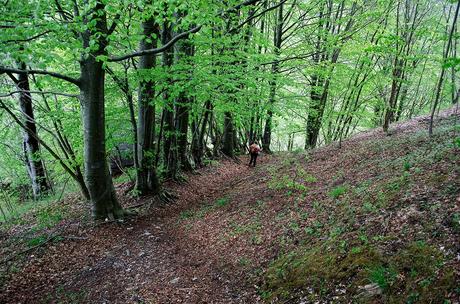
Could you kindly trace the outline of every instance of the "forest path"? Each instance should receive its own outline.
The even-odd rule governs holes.
[[[63,236],[68,238],[56,243],[50,243],[42,252],[31,255],[23,270],[13,275],[0,295],[0,303],[7,303],[145,303],[255,303],[255,299],[247,300],[251,295],[241,290],[243,282],[239,282],[237,278],[230,278],[215,264],[220,258],[225,259],[226,252],[215,252],[211,243],[205,246],[206,242],[195,243],[183,222],[191,212],[205,212],[214,206],[216,201],[224,197],[238,185],[244,185],[247,190],[251,189],[250,181],[257,173],[259,168],[251,168],[246,165],[246,157],[241,162],[225,161],[217,165],[204,168],[196,175],[190,175],[186,184],[180,185],[171,183],[168,187],[172,192],[178,195],[178,200],[167,206],[151,208],[146,214],[119,224],[103,224],[93,228],[81,228],[79,223],[73,223]],[[262,168],[269,160],[269,156],[264,156],[259,163]],[[202,240],[207,236],[199,236]]]

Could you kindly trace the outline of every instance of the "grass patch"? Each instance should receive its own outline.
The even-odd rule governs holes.
[[[387,290],[389,286],[393,284],[395,281],[397,276],[397,272],[392,268],[383,266],[384,265],[378,265],[368,269],[369,275],[369,281],[370,281],[377,284],[382,290]]]

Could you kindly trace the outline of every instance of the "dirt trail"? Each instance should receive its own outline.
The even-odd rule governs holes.
[[[197,175],[189,176],[189,182],[185,185],[170,184],[169,189],[179,197],[175,203],[164,207],[152,208],[147,214],[120,224],[104,224],[92,229],[74,229],[72,237],[61,242],[48,245],[42,254],[31,254],[23,271],[14,274],[0,294],[0,303],[39,303],[44,302],[59,303],[66,302],[83,303],[254,303],[254,299],[249,300],[250,294],[242,290],[244,283],[227,277],[216,265],[215,256],[220,254],[203,248],[189,249],[194,247],[186,232],[178,225],[184,210],[210,204],[222,197],[236,185],[250,179],[257,171],[242,164],[226,161],[221,164],[206,168]]]

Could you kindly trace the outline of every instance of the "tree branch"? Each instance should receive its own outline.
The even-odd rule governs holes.
[[[17,91],[13,91],[9,93],[5,94],[0,94],[0,98],[4,98],[9,97],[13,95],[21,93],[40,94],[50,94],[68,97],[73,97],[77,98],[80,96],[76,94],[70,94],[57,92],[47,91],[29,91],[19,90]]]
[[[0,74],[6,73],[25,74],[35,74],[48,75],[59,79],[64,80],[78,86],[80,86],[81,82],[79,79],[76,79],[69,76],[64,75],[54,72],[43,70],[23,70],[12,68],[11,68],[0,66]]]
[[[128,59],[145,55],[152,55],[161,53],[167,50],[173,46],[177,41],[188,37],[190,34],[198,32],[201,29],[202,25],[195,27],[188,31],[180,33],[175,36],[167,43],[161,47],[157,48],[140,51],[129,54],[116,57],[112,57],[107,60],[110,62],[115,62],[122,61]]]
[[[282,0],[281,2],[275,5],[270,7],[255,15],[248,18],[243,22],[236,26],[236,27],[229,30],[228,33],[232,34],[249,22],[265,14],[266,13],[271,11],[279,7],[284,4],[288,0]]]
[[[145,55],[152,55],[161,53],[167,50],[173,46],[177,41],[188,37],[190,34],[198,32],[201,29],[202,25],[199,25],[185,32],[180,33],[175,36],[167,43],[161,47],[153,49],[150,49],[129,54],[120,56],[112,57],[108,58],[108,62],[117,62],[136,57],[139,57]],[[226,13],[239,10],[242,7],[252,5],[262,0],[248,0],[231,8],[220,15],[222,15]]]
[[[247,1],[246,1],[231,8],[227,10],[227,12],[236,11],[240,9],[240,8],[244,6],[248,6],[256,3],[260,1],[261,0],[249,0]]]
[[[51,30],[48,30],[44,32],[36,35],[29,38],[23,39],[17,39],[7,40],[3,42],[5,43],[9,43],[16,42],[14,43],[21,42],[28,42],[38,38],[47,34],[51,32]]]
[[[116,14],[115,18],[114,19],[112,24],[108,30],[107,33],[108,36],[112,34],[115,30],[117,26],[118,22],[119,21],[121,16],[120,14]]]

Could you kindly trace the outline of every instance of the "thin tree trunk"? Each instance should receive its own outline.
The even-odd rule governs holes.
[[[442,65],[440,74],[436,89],[436,93],[435,98],[430,117],[429,130],[430,137],[433,133],[433,122],[435,113],[440,99],[440,95],[444,78],[446,68]],[[450,51],[450,48],[452,43],[453,35],[456,24],[458,18],[460,5],[460,0],[459,2],[458,0],[456,9],[453,20],[451,29],[449,33],[448,43],[447,44],[446,49],[443,55],[444,62],[447,58]]]
[[[234,141],[234,136],[235,132],[234,131],[234,127],[232,115],[230,112],[225,112],[224,115],[224,126],[223,141],[222,152],[227,156],[233,158],[234,156],[234,148],[235,150]]]
[[[38,134],[36,126],[31,97],[29,80],[27,74],[19,74],[16,84],[20,93],[19,102],[24,123],[28,129],[23,130],[23,149],[26,160],[27,169],[31,182],[34,198],[37,199],[43,194],[50,190],[49,184],[45,172],[40,153],[40,146],[38,140]],[[26,64],[20,61],[19,65],[22,70],[26,70]]]

